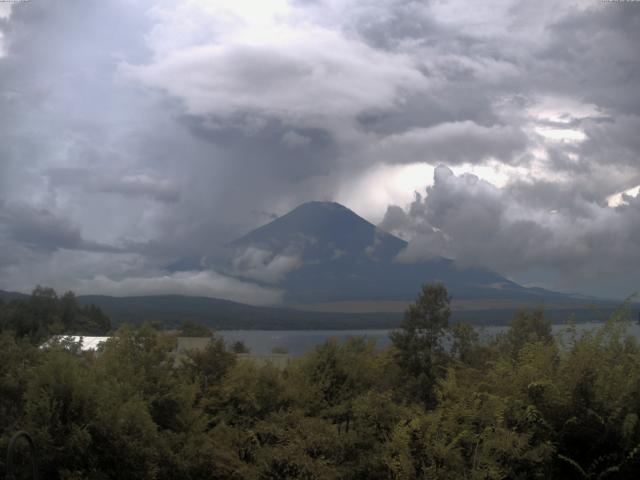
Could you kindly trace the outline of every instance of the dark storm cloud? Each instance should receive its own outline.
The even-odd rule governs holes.
[[[152,2],[144,0],[94,3],[75,0],[66,2],[38,1],[14,3],[9,20],[0,21],[5,54],[0,60],[0,195],[22,212],[3,210],[2,241],[2,278],[25,285],[59,277],[64,284],[81,277],[84,290],[125,292],[136,278],[146,291],[230,292],[236,289],[270,304],[282,293],[235,283],[213,271],[204,275],[167,273],[167,266],[186,259],[209,269],[228,254],[223,245],[270,219],[255,210],[281,214],[305,200],[335,198],[380,166],[446,163],[457,169],[491,168],[505,178],[501,189],[464,175],[438,180],[424,198],[388,210],[383,226],[406,234],[416,255],[447,253],[468,262],[479,261],[513,274],[537,264],[563,270],[574,279],[608,272],[603,257],[627,273],[629,260],[613,251],[614,246],[636,256],[637,199],[620,197],[628,203],[616,209],[607,206],[607,198],[640,184],[638,131],[640,114],[638,45],[640,9],[636,5],[577,1],[513,2],[416,2],[403,0],[259,2],[249,8],[247,2]],[[291,258],[272,263],[257,255],[242,267],[255,277],[274,278],[297,264]],[[67,261],[68,277],[58,270]]]
[[[168,274],[162,269],[177,258],[188,255],[221,256],[219,243],[243,233],[257,221],[248,214],[257,204],[263,189],[287,190],[269,174],[268,165],[262,166],[263,177],[241,179],[240,169],[225,169],[239,155],[229,155],[211,142],[199,139],[178,120],[184,115],[173,102],[124,82],[117,71],[122,61],[137,62],[148,60],[147,34],[151,28],[150,2],[111,2],[93,5],[83,2],[40,2],[13,5],[12,17],[1,26],[6,54],[0,58],[0,145],[0,194],[9,200],[3,206],[0,230],[2,288],[29,289],[38,282],[85,292],[114,292],[119,293],[169,291],[220,296],[256,303],[276,303],[280,292],[233,280],[215,272]],[[302,136],[312,134],[301,129],[294,138],[289,135],[288,149],[304,148]],[[257,167],[269,161],[263,153],[253,160]]]
[[[79,227],[45,209],[35,209],[26,205],[0,204],[0,232],[6,241],[13,241],[35,249],[52,252],[61,249],[79,250],[101,252],[119,252],[117,247],[106,245],[83,238]]]
[[[607,208],[605,193],[587,189],[572,182],[561,183],[548,181],[532,181],[516,180],[505,189],[517,204],[526,205],[535,210],[560,212],[574,218],[592,219],[593,214],[593,208]]]
[[[599,277],[637,277],[636,265],[628,259],[640,258],[640,198],[627,198],[628,204],[612,209],[599,203],[584,192],[572,191],[570,186],[546,183],[517,184],[501,189],[468,174],[457,176],[444,165],[436,169],[433,186],[427,188],[425,197],[420,195],[405,209],[395,206],[389,208],[380,227],[403,233],[405,237],[412,238],[406,250],[399,255],[398,261],[413,261],[440,255],[451,257],[466,265],[486,266],[510,274],[541,268],[557,270],[562,274],[558,285],[581,284],[574,279],[581,278],[583,286]],[[617,296],[624,296],[633,293],[635,286],[629,283]]]
[[[536,76],[547,83],[547,88],[574,94],[576,86],[579,85],[579,93],[582,98],[603,108],[623,113],[638,115],[640,111],[640,98],[634,93],[640,80],[640,66],[636,47],[640,41],[640,9],[632,2],[611,3],[582,11],[578,11],[564,17],[549,25],[551,40],[548,47],[537,52],[535,60],[546,68],[536,68]]]
[[[55,186],[80,187],[90,193],[110,193],[134,197],[148,197],[157,201],[173,203],[178,201],[180,197],[180,188],[171,180],[154,177],[144,174],[125,174],[108,178],[82,169],[67,169],[53,169],[47,174]]]
[[[467,85],[457,85],[451,82],[444,90],[431,95],[417,94],[408,95],[406,103],[401,110],[381,112],[368,112],[357,118],[363,129],[377,134],[381,136],[400,133],[417,128],[426,128],[445,123],[468,121],[487,127],[499,123],[499,118],[493,110],[489,97],[478,93]]]
[[[251,115],[239,115],[232,118],[215,119],[192,116],[183,116],[180,120],[194,135],[223,149],[229,161],[228,169],[239,169],[236,173],[240,176],[249,169],[258,177],[266,180],[270,177],[280,182],[295,182],[318,175],[326,175],[335,165],[339,152],[331,133],[323,129],[288,126],[278,119]]]
[[[392,50],[399,48],[403,42],[417,40],[424,43],[435,41],[450,33],[429,14],[428,1],[420,2],[409,0],[400,0],[389,2],[380,2],[377,6],[373,4],[352,10],[353,18],[347,25],[364,37],[369,43],[377,47]]]
[[[638,120],[638,96],[635,92],[640,81],[640,63],[635,46],[639,41],[640,8],[632,4],[593,4],[582,8],[545,2],[534,5],[516,4],[507,11],[503,25],[508,28],[501,32],[499,20],[487,24],[487,32],[481,26],[477,32],[456,21],[444,22],[432,15],[428,5],[418,7],[414,2],[377,22],[363,23],[362,35],[375,43],[375,38],[394,32],[394,36],[404,39],[404,43],[396,43],[395,47],[413,51],[425,61],[422,68],[428,78],[437,81],[431,89],[397,113],[363,119],[363,125],[378,132],[403,133],[418,125],[428,127],[444,122],[471,120],[480,125],[489,127],[506,123],[516,130],[530,120],[521,114],[538,99],[546,96],[571,98],[594,105],[599,110],[599,118],[566,118],[552,126],[559,128],[584,127],[587,140],[581,145],[547,145],[552,170],[582,171],[581,180],[595,173],[590,164],[615,163],[638,164],[638,145],[626,150],[621,147],[637,139],[637,135],[628,135],[629,127]],[[386,24],[411,11],[409,25],[424,24],[422,30],[408,27],[397,30]],[[423,115],[411,113],[416,105],[424,105]],[[567,161],[567,153],[575,153],[580,160]],[[503,4],[495,2],[496,20]],[[464,159],[471,163],[483,161],[480,154],[475,160]],[[538,124],[550,123],[544,119],[537,119]],[[548,14],[559,9],[555,16]],[[483,25],[480,17],[476,25]],[[371,35],[378,28],[379,35]],[[447,162],[456,163],[451,157]],[[520,156],[519,162],[527,160]]]
[[[640,167],[640,138],[638,134],[640,130],[640,115],[618,115],[607,122],[585,122],[583,126],[587,139],[582,143],[577,151],[581,159],[593,162],[604,161],[617,164]]]
[[[413,129],[400,134],[389,135],[376,146],[386,158],[389,163],[415,163],[417,159],[430,163],[446,162],[450,164],[471,163],[479,163],[489,158],[495,158],[507,163],[518,162],[518,154],[523,152],[527,144],[527,138],[522,131],[512,127],[498,125],[490,127],[484,127],[469,121],[464,122],[442,123],[434,127],[419,129]]]

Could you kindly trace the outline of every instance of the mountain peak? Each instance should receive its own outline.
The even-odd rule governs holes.
[[[415,298],[422,284],[429,282],[444,282],[453,296],[459,299],[537,300],[541,298],[551,298],[549,294],[528,290],[494,272],[479,268],[462,268],[451,260],[440,258],[410,264],[393,261],[398,253],[407,246],[406,242],[378,228],[346,207],[337,203],[313,201],[300,205],[288,213],[249,233],[231,244],[236,250],[232,268],[237,276],[276,285],[285,291],[285,301],[297,303],[408,300]]]
[[[300,205],[288,213],[234,241],[232,245],[238,247],[252,246],[267,249],[274,253],[288,249],[302,251],[311,254],[306,256],[316,257],[321,253],[318,249],[323,250],[322,255],[340,256],[345,255],[361,255],[373,247],[384,252],[385,257],[394,256],[406,246],[406,242],[378,228],[346,207],[336,202],[311,201]]]
[[[362,223],[370,223],[345,206],[337,202],[317,201],[309,201],[298,206],[286,214],[275,220],[276,221],[283,218],[293,218],[299,216],[306,216],[318,221],[323,220],[334,220],[340,216],[345,218],[350,217],[352,221]]]
[[[291,213],[301,210],[310,211],[333,211],[342,210],[347,211],[353,213],[350,209],[339,203],[331,201],[311,201],[301,204],[288,213]]]

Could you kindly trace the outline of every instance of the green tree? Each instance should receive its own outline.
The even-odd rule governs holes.
[[[452,339],[451,348],[451,355],[458,360],[467,365],[474,365],[479,366],[486,356],[486,348],[480,343],[479,336],[477,332],[472,325],[465,323],[455,323],[450,329]]]
[[[111,329],[111,322],[108,316],[104,314],[100,308],[94,305],[86,305],[79,308],[76,317],[73,322],[71,329],[67,333],[72,333],[88,335],[106,335]]]
[[[406,375],[408,382],[407,386],[411,395],[428,406],[433,406],[434,400],[433,389],[437,375],[436,368],[442,349],[441,341],[451,313],[450,304],[451,298],[443,284],[425,284],[415,303],[409,306],[399,330],[393,331],[390,336],[393,344],[397,351],[396,358],[398,363]]]
[[[72,333],[75,321],[78,314],[79,307],[76,296],[72,291],[67,291],[60,299],[61,320],[66,333]]]
[[[179,330],[179,336],[186,337],[213,337],[213,332],[206,326],[190,320],[183,321]]]
[[[180,362],[180,369],[187,378],[198,385],[203,396],[211,393],[210,389],[218,385],[223,377],[233,366],[236,362],[234,354],[228,351],[223,339],[217,336],[212,336],[210,340],[204,349],[193,349],[186,352],[184,357]]]
[[[233,353],[240,354],[248,353],[251,351],[250,350],[242,340],[236,340],[232,345],[231,349]]]
[[[157,433],[157,428],[149,412],[149,405],[126,380],[120,381],[96,368],[94,362],[62,350],[54,349],[46,352],[44,362],[29,371],[29,383],[24,394],[24,417],[21,425],[32,433],[38,446],[42,478],[58,479],[65,478],[94,478],[155,479],[163,449]]]
[[[505,351],[516,357],[521,348],[528,343],[537,342],[550,343],[553,339],[551,322],[545,318],[543,308],[538,308],[534,310],[522,310],[516,313],[515,317],[506,333],[498,338],[498,342]]]
[[[227,426],[238,432],[237,445],[238,456],[247,462],[255,458],[259,442],[255,437],[255,426],[258,422],[263,421],[276,412],[287,410],[291,404],[291,399],[287,392],[285,380],[281,371],[269,363],[259,366],[247,361],[237,361],[222,380],[220,386],[213,395],[203,398],[203,406],[211,417],[210,424],[223,429]]]
[[[99,307],[92,305],[81,306],[73,292],[67,292],[60,298],[53,289],[37,286],[30,297],[22,299],[14,299],[4,306],[0,314],[0,330],[13,332],[16,337],[27,338],[34,344],[40,344],[52,335],[64,334],[73,335],[103,335],[111,330],[111,323],[109,317],[104,314]]]
[[[11,435],[23,427],[23,397],[30,379],[30,373],[33,368],[42,362],[43,352],[33,346],[25,339],[17,339],[9,333],[0,333],[0,453],[0,472],[4,472],[6,467],[4,463],[6,450]]]

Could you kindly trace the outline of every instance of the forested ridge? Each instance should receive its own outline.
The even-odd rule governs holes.
[[[524,479],[638,478],[640,474],[640,345],[627,331],[628,317],[623,308],[596,331],[578,337],[571,323],[562,337],[554,337],[542,310],[519,312],[507,333],[482,343],[475,329],[465,324],[450,324],[450,299],[443,285],[425,285],[415,303],[408,309],[401,327],[392,334],[392,346],[381,350],[365,338],[354,338],[344,343],[330,340],[282,369],[243,360],[215,334],[205,350],[192,352],[178,360],[174,354],[176,336],[151,325],[119,327],[98,353],[82,352],[62,344],[45,349],[37,348],[48,335],[56,333],[104,333],[111,329],[108,319],[96,307],[78,307],[71,293],[60,297],[48,289],[40,289],[30,298],[0,304],[0,452],[5,452],[11,433],[24,429],[32,433],[39,450],[41,479]],[[3,453],[0,457],[0,473],[5,469]]]
[[[19,297],[4,302],[0,297],[0,331],[11,332],[15,337],[28,339],[32,344],[37,344],[53,335],[68,333],[87,335],[97,335],[104,334],[110,331],[112,327],[109,317],[103,313],[101,309],[93,305],[80,305],[74,293],[69,291],[60,296],[51,288],[37,286],[29,297]]]

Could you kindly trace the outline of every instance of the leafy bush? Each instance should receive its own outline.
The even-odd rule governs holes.
[[[238,359],[222,340],[214,335],[206,349],[175,360],[175,337],[148,326],[120,329],[98,354],[75,354],[63,348],[37,349],[28,342],[41,335],[29,318],[66,318],[59,299],[47,292],[24,304],[9,304],[8,324],[14,326],[19,310],[24,328],[7,328],[0,336],[0,447],[6,448],[9,434],[19,429],[29,429],[39,446],[43,478],[58,479],[363,479],[507,479],[637,478],[640,473],[640,345],[627,331],[627,321],[617,314],[595,332],[578,336],[570,326],[561,338],[554,338],[542,311],[520,313],[507,333],[483,344],[470,326],[448,326],[448,296],[443,286],[427,286],[389,348],[377,349],[371,341],[356,337],[342,344],[332,339],[282,369]],[[442,348],[445,335],[451,336],[451,348]]]

